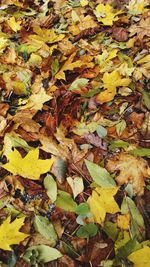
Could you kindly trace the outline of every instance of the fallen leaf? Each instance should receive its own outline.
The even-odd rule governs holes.
[[[57,197],[57,185],[54,179],[51,175],[47,175],[44,180],[44,186],[47,191],[47,194],[49,198],[50,198],[52,202],[56,201]]]
[[[105,25],[108,26],[112,26],[114,21],[117,21],[119,19],[117,15],[122,13],[122,11],[118,11],[114,9],[113,8],[111,5],[107,4],[98,4],[96,7],[95,11],[94,9],[94,14],[95,14],[99,22],[101,22]]]
[[[35,93],[33,93],[28,99],[26,103],[26,100],[25,99],[26,104],[22,106],[18,109],[22,110],[26,109],[41,110],[43,108],[43,104],[48,101],[52,99],[52,96],[46,94],[45,90],[43,89],[45,88],[41,88],[40,90]],[[24,102],[20,101],[20,105],[21,103],[23,104]]]
[[[18,244],[22,241],[27,237],[30,235],[26,234],[25,234],[19,231],[19,230],[24,224],[25,217],[20,218],[16,218],[12,223],[11,221],[11,217],[8,217],[0,226],[0,234],[1,238],[0,239],[0,248],[4,250],[12,250],[11,245]]]
[[[102,79],[103,83],[103,87],[107,90],[105,90],[97,95],[96,100],[102,103],[111,101],[112,100],[113,100],[117,92],[117,90],[116,88],[120,86],[128,86],[130,84],[131,80],[132,79],[126,78],[121,78],[121,76],[117,70],[115,70],[110,73],[106,72],[106,74],[105,72]]]
[[[69,211],[74,212],[77,207],[77,203],[73,200],[70,194],[64,191],[58,190],[58,194],[56,202],[55,202],[57,206],[66,211]]]
[[[62,257],[62,255],[57,249],[44,245],[39,245],[37,246],[32,246],[28,248],[25,252],[23,256],[23,259],[28,263],[32,263],[30,264],[34,265],[38,262],[39,263],[45,263],[53,261],[61,257]]]
[[[147,267],[149,265],[150,259],[150,247],[146,246],[144,246],[144,247],[132,253],[128,256],[128,258],[134,265],[134,267]]]
[[[47,160],[38,159],[39,157],[39,148],[32,150],[23,158],[21,156],[19,152],[15,149],[9,154],[8,158],[9,162],[3,165],[2,167],[15,175],[19,174],[20,175],[24,177],[29,179],[38,180],[40,177],[40,175],[49,171],[51,167],[54,162],[54,159],[45,159]]]
[[[54,227],[50,221],[49,223],[49,220],[45,217],[41,217],[43,216],[36,215],[34,221],[34,226],[35,230],[47,239],[51,241],[51,245],[52,247],[56,245],[57,237],[57,235],[55,231]]]
[[[116,184],[114,180],[106,169],[90,161],[86,160],[85,159],[85,163],[88,170],[90,174],[93,179],[97,184],[98,185],[105,188],[111,188],[115,187]]]
[[[117,225],[120,229],[124,230],[128,230],[129,229],[130,221],[130,214],[126,213],[128,214],[122,215],[118,215],[117,218]]]
[[[90,208],[91,213],[93,214],[94,220],[96,223],[103,224],[107,212],[108,213],[114,214],[120,211],[119,207],[115,200],[114,201],[114,196],[115,196],[118,190],[118,187],[110,188],[105,188],[95,187],[97,188],[93,189],[92,194],[88,199],[87,202]]]
[[[55,76],[55,78],[59,80],[60,79],[66,80],[64,79],[66,79],[65,72],[65,71],[70,70],[70,71],[76,69],[74,68],[78,68],[85,64],[85,63],[80,60],[78,60],[74,62],[73,61],[76,54],[76,52],[74,53],[69,57],[60,70],[60,72],[59,70]]]
[[[11,17],[8,21],[7,19],[7,23],[11,29],[15,32],[19,31],[21,28],[20,23],[21,25],[21,21],[16,21],[15,17]]]
[[[83,179],[80,177],[71,178],[73,177],[67,177],[67,181],[69,184],[72,190],[74,198],[75,199],[77,195],[79,195],[82,191],[83,193],[84,188]]]
[[[116,175],[115,179],[119,185],[121,185],[131,183],[133,186],[134,192],[138,195],[142,195],[144,191],[144,187],[145,183],[144,179],[147,177],[149,177],[148,172],[148,167],[147,163],[144,159],[135,157],[126,153],[119,153],[121,154],[117,155],[112,159],[108,160],[107,167],[106,165],[107,169],[111,172],[118,171],[120,172]]]
[[[146,0],[130,0],[129,5],[127,5],[128,11],[129,9],[129,14],[136,15],[138,15],[144,13],[147,9],[146,10],[145,6],[148,5],[148,1]]]

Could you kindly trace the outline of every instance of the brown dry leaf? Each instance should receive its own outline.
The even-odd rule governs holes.
[[[115,179],[119,185],[121,185],[130,183],[134,186],[133,187],[135,194],[140,195],[142,195],[144,193],[144,189],[145,183],[144,178],[149,177],[148,172],[148,165],[146,161],[144,159],[132,156],[132,155],[125,153],[122,153],[115,155],[115,157],[111,159],[109,159],[106,168],[107,166],[108,171],[113,172],[117,171],[117,173]],[[118,173],[119,171],[119,175]]]
[[[141,40],[143,40],[144,36],[149,36],[150,38],[150,26],[149,28],[150,22],[150,12],[149,12],[147,17],[142,19],[141,20],[139,24],[140,25],[133,25],[129,28],[130,36],[132,36],[136,34],[137,34],[138,38]]]

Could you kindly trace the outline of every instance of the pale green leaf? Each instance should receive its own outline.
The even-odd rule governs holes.
[[[35,218],[34,223],[34,227],[36,231],[46,238],[46,239],[51,241],[51,246],[55,246],[57,239],[57,235],[53,226],[46,217],[36,215]]]
[[[97,164],[90,162],[92,161],[85,160],[85,163],[88,170],[92,178],[96,183],[98,185],[105,188],[112,188],[116,186],[116,184],[114,180],[106,169],[102,167],[97,165]]]
[[[58,193],[57,199],[55,203],[56,203],[56,205],[62,209],[65,209],[63,210],[74,212],[77,206],[77,204],[72,198],[70,194],[64,191],[59,190]]]
[[[48,196],[51,200],[53,203],[57,198],[57,185],[54,179],[51,175],[48,174],[45,178],[44,181],[44,186],[46,190],[47,188],[47,194]]]

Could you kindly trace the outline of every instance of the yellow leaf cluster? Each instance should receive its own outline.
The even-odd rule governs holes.
[[[24,221],[25,217],[15,219],[11,224],[10,220],[11,222],[11,217],[8,217],[0,226],[0,248],[4,250],[11,250],[11,245],[18,244],[25,239],[28,235],[23,233],[19,232],[19,229],[24,225]]]
[[[118,16],[117,15],[122,13],[122,11],[118,11],[114,10],[112,6],[108,4],[104,5],[106,4],[98,4],[96,7],[95,11],[94,9],[94,14],[95,14],[99,22],[101,22],[105,25],[108,26],[112,26],[114,21],[117,21],[118,20]]]
[[[23,159],[21,156],[19,152],[15,149],[10,153],[8,158],[9,160],[10,161],[2,166],[2,167],[10,172],[15,175],[20,175],[25,178],[36,180],[40,179],[40,175],[49,171],[54,161],[54,159],[45,159],[47,160],[38,159],[39,157],[39,150],[37,147],[36,149],[29,151],[29,152]]]
[[[21,25],[21,21],[17,21],[16,22],[15,17],[11,17],[7,22],[7,23],[11,29],[15,32],[19,31],[21,28],[20,23]]]
[[[114,199],[114,197],[116,194],[118,190],[118,187],[111,188],[107,189],[105,188],[97,187],[92,191],[92,195],[88,198],[87,202],[89,205],[91,213],[93,214],[94,220],[96,223],[103,224],[107,212],[108,213],[114,214],[120,211],[120,209],[118,205]]]
[[[132,79],[126,78],[121,78],[121,76],[117,70],[115,70],[110,73],[106,72],[106,74],[105,72],[102,79],[103,83],[103,87],[107,89],[103,91],[98,94],[96,99],[98,99],[96,100],[102,103],[107,102],[108,102],[114,99],[115,96],[117,92],[116,88],[120,86],[128,86],[130,84],[131,80]]]
[[[146,246],[143,247],[143,248],[136,251],[129,255],[128,258],[133,264],[134,262],[134,267],[148,267],[150,262],[150,247]]]

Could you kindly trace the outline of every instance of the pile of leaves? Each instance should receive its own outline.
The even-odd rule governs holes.
[[[0,267],[19,267],[41,266],[52,267],[99,267],[148,267],[150,260],[150,99],[150,0],[39,0],[0,0],[0,7],[0,194]]]

